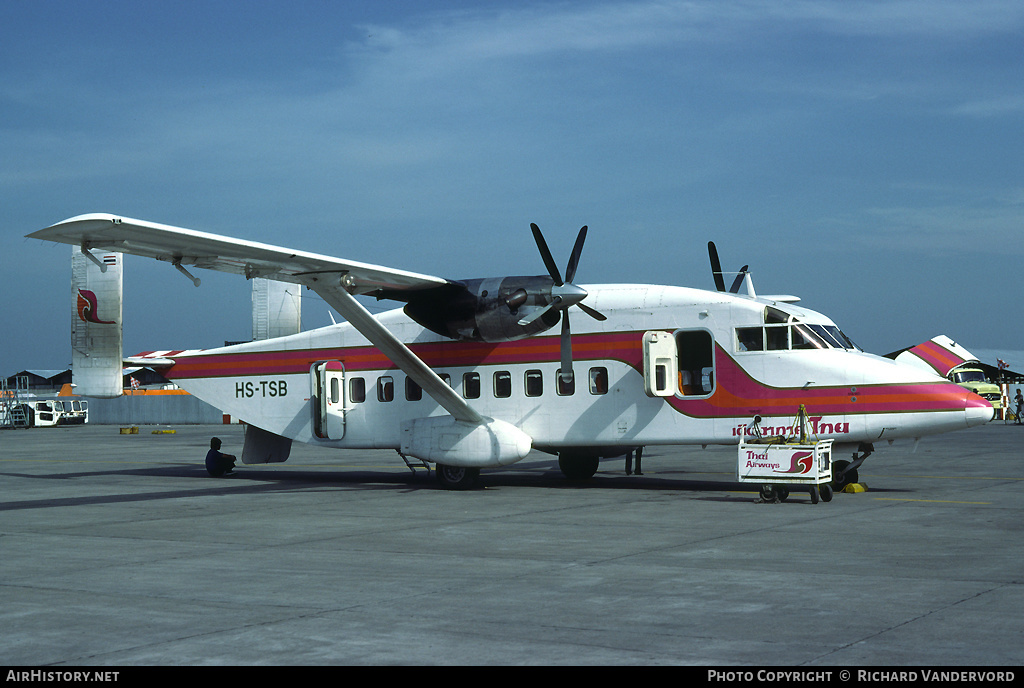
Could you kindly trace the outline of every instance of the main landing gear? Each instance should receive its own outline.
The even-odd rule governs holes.
[[[448,489],[455,490],[468,490],[474,488],[478,484],[480,475],[480,468],[474,468],[444,465],[445,464],[437,464],[435,470],[436,478],[440,485]]]
[[[858,469],[866,459],[873,453],[874,449],[873,445],[869,443],[861,443],[858,447],[857,451],[853,453],[852,461],[840,460],[834,461],[832,468],[833,473],[832,486],[835,491],[841,491],[848,485],[860,482],[859,479]]]
[[[561,471],[565,477],[571,480],[585,480],[593,477],[596,473],[599,467],[599,457],[592,455],[583,455],[567,453],[560,453],[558,456],[558,464]]]

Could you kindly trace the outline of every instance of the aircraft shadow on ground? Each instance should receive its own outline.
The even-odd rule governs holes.
[[[283,469],[277,466],[239,466],[234,475],[221,478],[210,477],[201,464],[188,463],[149,467],[45,474],[5,473],[0,474],[12,478],[62,481],[110,476],[151,478],[196,479],[196,486],[164,490],[155,489],[109,494],[8,501],[0,504],[0,511],[162,500],[228,495],[276,493],[330,488],[364,490],[444,490],[424,468],[406,472],[389,469],[301,467]],[[504,488],[531,488],[551,490],[613,490],[688,493],[695,499],[728,502],[750,500],[757,492],[757,486],[728,480],[711,480],[694,477],[678,477],[685,472],[679,470],[630,476],[602,471],[589,480],[572,480],[565,478],[556,466],[547,461],[518,464],[508,468],[483,471],[477,491],[500,490]],[[809,495],[804,488],[791,489],[791,501],[805,500]],[[883,488],[875,491],[893,493],[907,491]]]

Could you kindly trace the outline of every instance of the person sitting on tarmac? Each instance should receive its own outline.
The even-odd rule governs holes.
[[[219,438],[215,437],[210,440],[210,449],[206,456],[205,463],[207,471],[212,477],[219,477],[233,474],[236,457],[219,451],[222,443]]]

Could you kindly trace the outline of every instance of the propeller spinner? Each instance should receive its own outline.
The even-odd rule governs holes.
[[[587,291],[571,282],[575,276],[587,231],[587,226],[583,226],[578,235],[567,265],[564,281],[560,273],[539,227],[531,222],[531,229],[545,265],[554,283],[551,290],[551,302],[519,321],[520,325],[526,326],[553,309],[561,311],[561,378],[567,383],[573,380],[571,334],[568,311],[570,307],[577,306],[591,317],[600,321],[606,320],[606,316],[582,303],[587,295]]]

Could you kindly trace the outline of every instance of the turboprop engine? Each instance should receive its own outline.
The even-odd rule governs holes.
[[[511,341],[528,337],[553,327],[560,321],[560,310],[548,307],[552,300],[553,280],[544,276],[503,277],[466,280],[460,283],[461,289],[449,289],[449,293],[440,298],[435,294],[433,298],[411,301],[405,308],[406,313],[415,320],[434,332],[453,339],[493,342]]]
[[[530,224],[534,237],[548,271],[548,276],[512,276],[466,280],[423,292],[407,304],[404,311],[418,323],[434,332],[450,338],[490,342],[510,341],[529,337],[552,327],[561,320],[561,356],[563,377],[571,380],[571,334],[567,309],[575,305],[597,320],[605,320],[605,316],[582,303],[587,291],[572,283],[587,232],[586,225],[580,230],[566,269],[564,281],[536,224]]]

